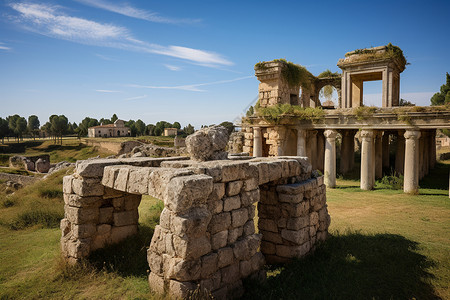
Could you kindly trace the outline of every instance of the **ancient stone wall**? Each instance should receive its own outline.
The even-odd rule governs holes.
[[[325,240],[330,221],[325,202],[325,190],[322,177],[312,178],[310,165],[304,157],[280,157],[276,158],[261,158],[235,161],[225,160],[200,162],[180,158],[160,159],[148,158],[96,160],[79,162],[74,175],[64,177],[65,218],[61,222],[62,235],[61,243],[64,256],[74,263],[107,243],[115,243],[138,231],[138,217],[137,208],[142,194],[148,194],[164,201],[164,209],[154,233],[148,252],[148,261],[150,268],[149,283],[152,290],[179,298],[185,297],[199,286],[208,290],[218,299],[236,298],[243,294],[242,279],[249,277],[265,278],[264,263],[285,262],[294,257],[301,257],[313,250],[317,241]],[[259,222],[255,227],[256,207],[258,208]]]

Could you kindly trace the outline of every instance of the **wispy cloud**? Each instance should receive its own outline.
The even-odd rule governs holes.
[[[14,3],[9,6],[20,14],[12,18],[26,29],[40,34],[54,38],[72,41],[77,43],[122,49],[132,51],[143,52],[162,55],[179,58],[190,62],[209,67],[228,66],[233,65],[233,63],[215,52],[172,45],[164,46],[150,43],[134,38],[128,29],[124,27],[111,24],[106,24],[76,17],[68,16],[61,11],[62,7],[43,4],[21,3]]]
[[[121,91],[115,90],[106,90],[98,89],[100,90],[95,90],[96,92],[107,93],[121,93]]]
[[[147,98],[147,95],[141,95],[143,96],[139,96],[127,98],[124,100],[135,100]]]
[[[152,22],[174,24],[178,24],[183,23],[185,24],[198,23],[202,21],[199,19],[187,19],[171,18],[160,16],[157,12],[141,9],[136,8],[126,3],[111,3],[106,1],[100,0],[74,0],[80,3],[90,6],[95,7],[126,16],[133,18],[140,19]]]
[[[12,48],[5,46],[4,47],[5,44],[1,42],[0,43],[0,50],[4,50],[9,51],[7,50],[12,50]]]
[[[120,61],[116,59],[116,58],[100,54],[95,54],[95,56],[96,56],[102,59],[102,60],[111,61]]]
[[[176,66],[172,65],[165,64],[164,66],[170,70],[173,71],[177,71],[181,70],[181,67]]]
[[[155,89],[160,89],[179,90],[192,91],[199,92],[203,92],[207,90],[201,89],[198,87],[213,85],[228,83],[247,79],[255,77],[253,76],[244,76],[246,77],[241,77],[233,79],[228,80],[224,80],[206,83],[192,84],[188,85],[170,86],[150,86],[142,85],[130,84],[126,86],[131,87],[138,88]]]

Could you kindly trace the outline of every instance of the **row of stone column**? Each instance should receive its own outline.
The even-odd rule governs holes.
[[[435,136],[435,130],[418,130],[414,129],[387,131],[368,129],[364,129],[359,132],[361,143],[361,170],[360,185],[362,190],[370,190],[374,188],[376,178],[383,178],[383,169],[390,170],[390,161],[389,152],[391,136],[396,136],[395,162],[392,168],[396,175],[404,174],[404,191],[408,193],[418,192],[418,181],[426,175],[430,169],[434,167],[436,159]],[[337,130],[324,130],[323,135],[317,130],[307,130],[297,129],[297,156],[308,156],[314,169],[324,170],[325,184],[329,187],[336,187],[336,144]],[[353,169],[354,165],[355,134],[358,130],[341,130],[342,137],[341,148],[340,172],[344,174]],[[262,137],[260,128],[254,127],[253,156],[262,156]]]

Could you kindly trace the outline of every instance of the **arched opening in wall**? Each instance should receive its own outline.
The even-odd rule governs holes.
[[[364,106],[369,106],[382,107],[382,81],[380,80],[376,80],[374,81],[364,81],[363,84],[363,102]]]
[[[319,92],[319,99],[321,104],[323,108],[332,109],[337,108],[339,104],[338,101],[338,95],[337,91],[335,87],[331,85],[327,85],[323,87],[322,87]]]
[[[120,130],[118,130],[117,133],[118,136],[122,135],[120,134]]]
[[[293,129],[288,129],[287,134],[286,140],[285,151],[284,155],[291,156],[296,156],[297,154],[297,130]]]
[[[162,201],[153,197],[146,195],[139,195],[124,193],[120,196],[119,192],[117,197],[105,200],[100,210],[100,222],[97,226],[97,232],[106,231],[109,229],[109,240],[103,247],[93,251],[88,258],[89,261],[96,269],[113,273],[117,273],[123,276],[130,276],[145,277],[149,268],[147,257],[147,250],[150,244],[155,228],[159,223],[160,216],[164,206]]]

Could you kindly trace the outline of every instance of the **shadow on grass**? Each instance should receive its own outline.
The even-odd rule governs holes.
[[[88,259],[89,263],[96,269],[100,271],[114,272],[124,277],[129,276],[146,277],[148,273],[149,267],[147,260],[147,250],[150,244],[151,239],[153,235],[154,229],[145,225],[140,225],[138,234],[130,237],[117,244],[107,246],[92,253]]]
[[[28,141],[17,143],[8,143],[0,146],[0,153],[21,153],[25,152],[27,148],[30,148],[39,146],[45,141],[39,140],[41,141]]]
[[[269,268],[269,275],[272,271],[274,276],[269,277],[265,283],[245,282],[246,293],[242,299],[414,299],[438,299],[429,280],[432,276],[427,270],[434,265],[428,258],[416,252],[418,244],[399,235],[388,234],[365,235],[357,233],[342,234],[332,236],[316,250],[314,254],[283,267],[277,269]]]
[[[449,186],[449,171],[450,165],[436,162],[435,169],[430,170],[429,174],[422,179],[419,183],[420,189],[429,189],[448,190]],[[422,191],[419,193],[422,194]]]

